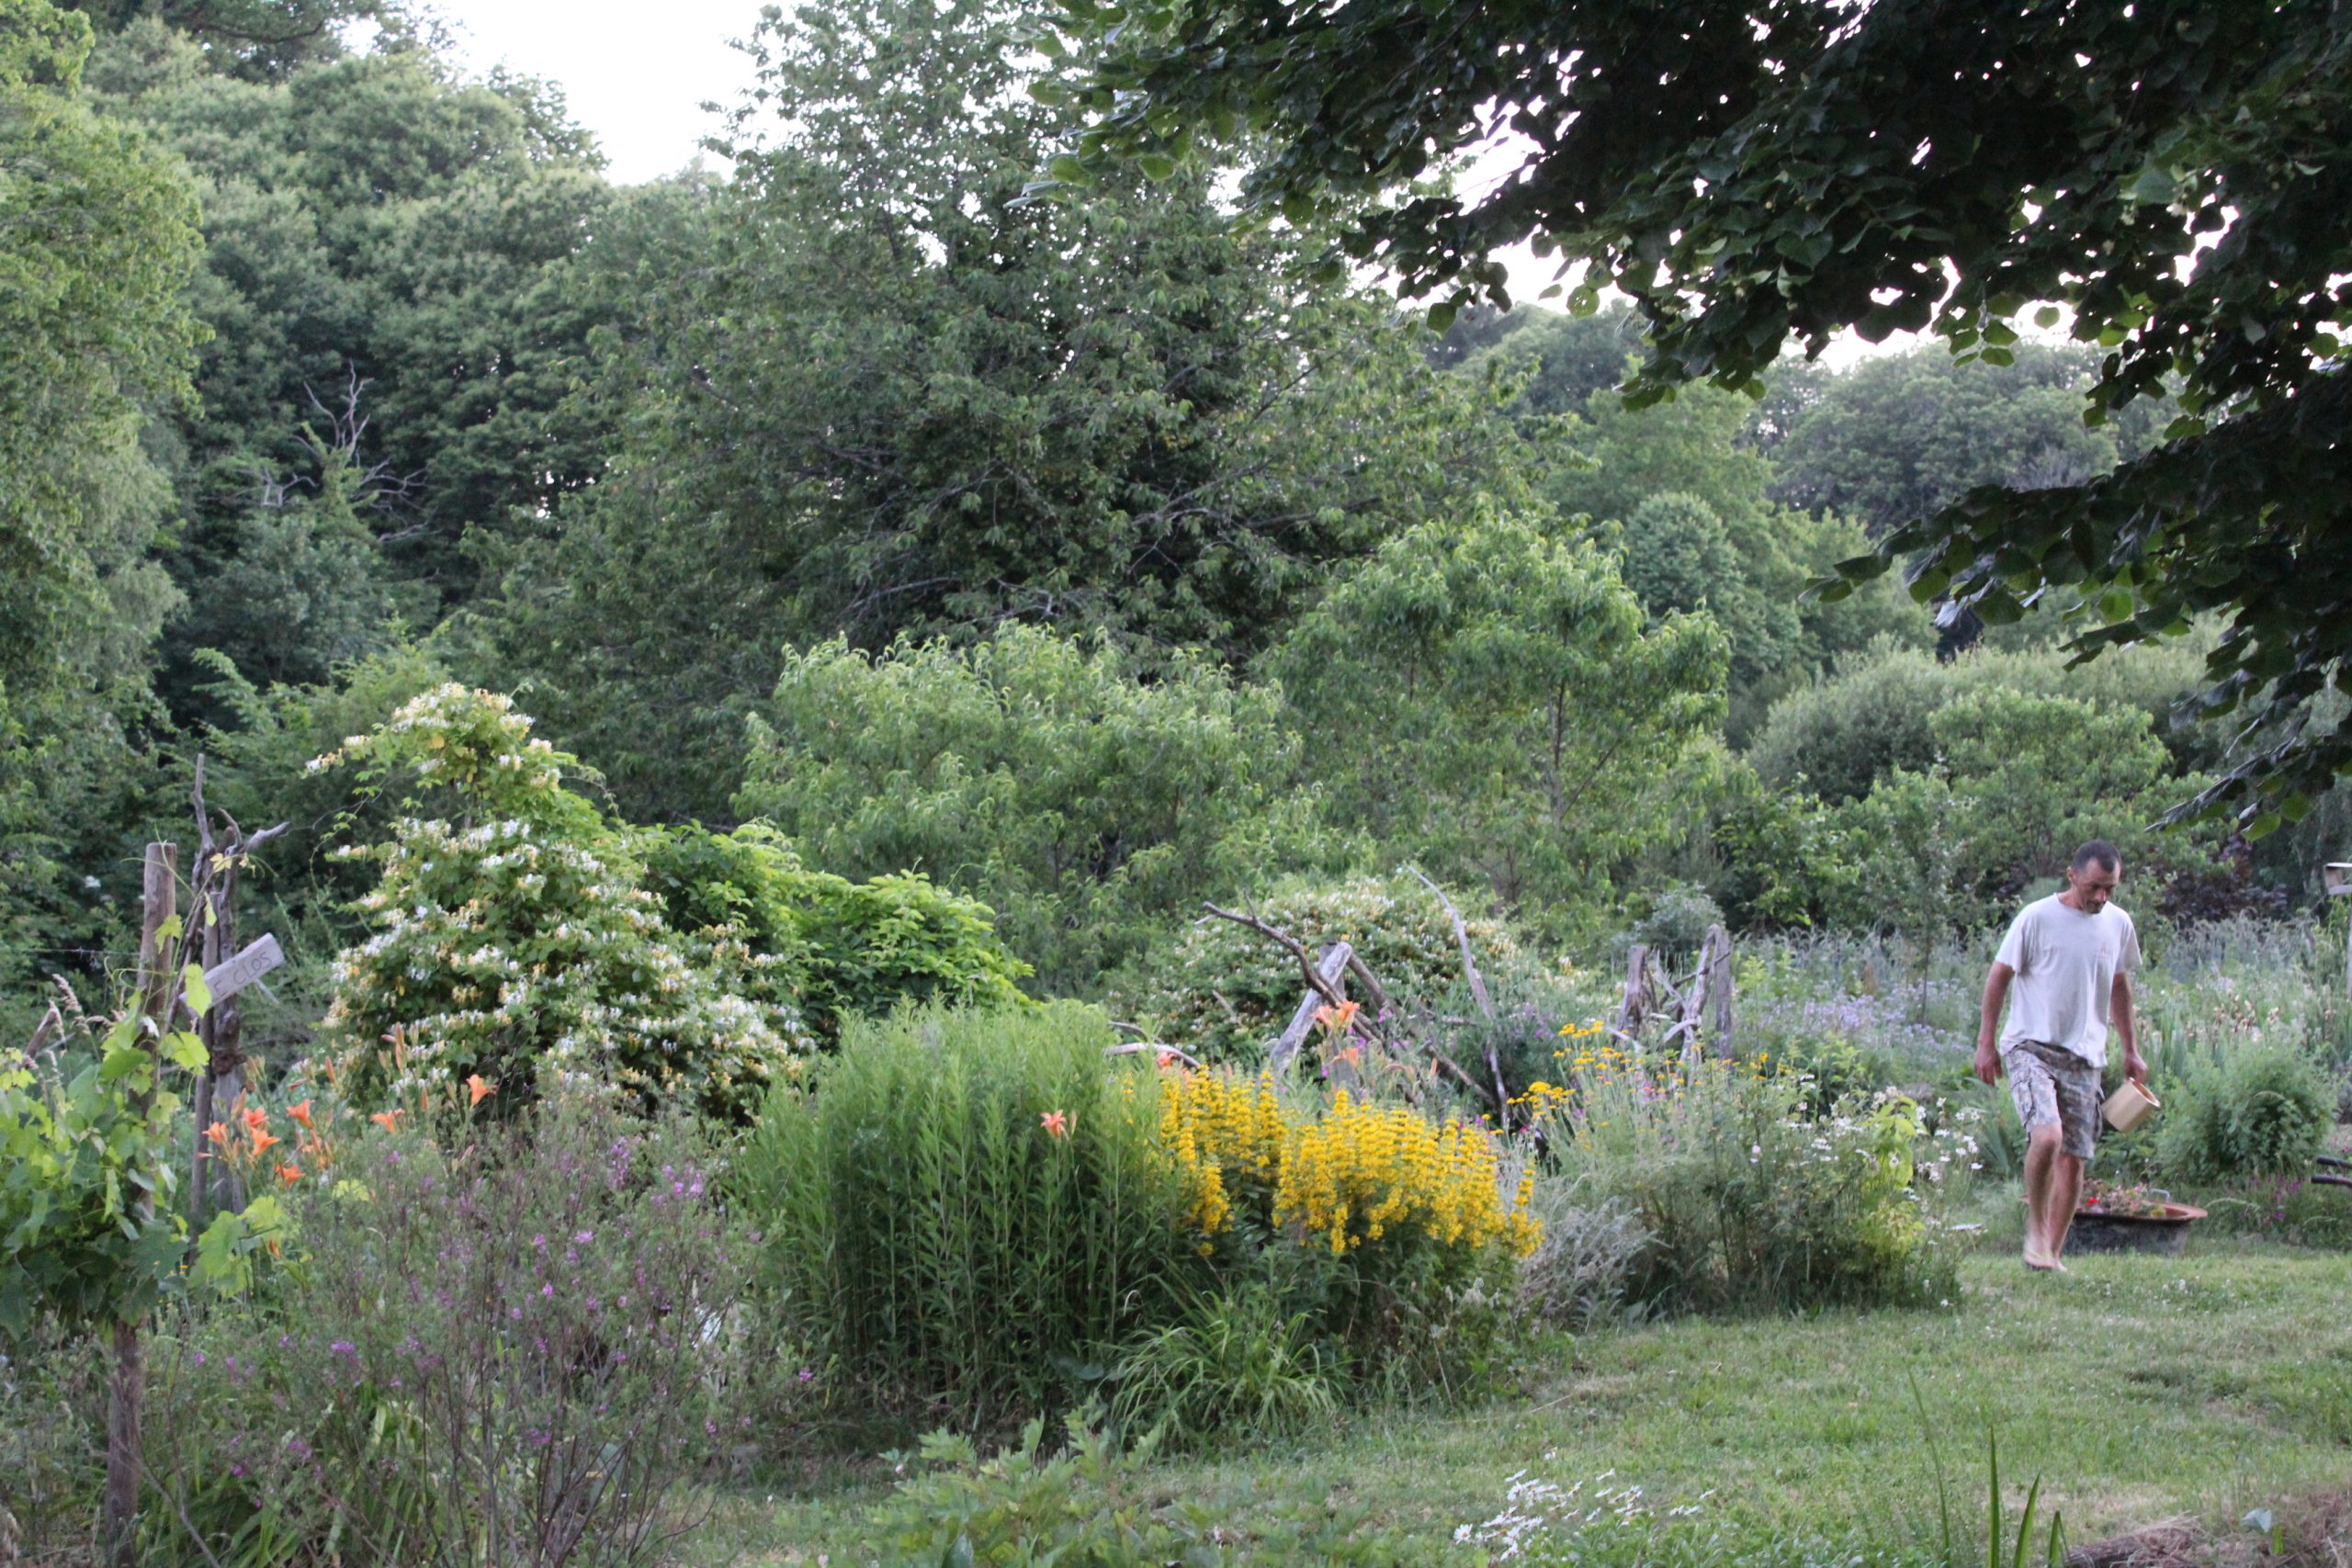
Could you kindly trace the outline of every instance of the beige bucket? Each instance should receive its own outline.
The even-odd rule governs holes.
[[[2106,1097],[2102,1108],[2103,1118],[2110,1128],[2118,1134],[2128,1134],[2144,1123],[2162,1105],[2157,1099],[2139,1085],[2128,1079],[2115,1092]]]

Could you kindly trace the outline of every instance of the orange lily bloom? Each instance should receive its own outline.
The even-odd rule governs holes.
[[[1069,1128],[1069,1120],[1066,1111],[1057,1110],[1041,1114],[1041,1126],[1051,1135],[1057,1138],[1067,1137]]]
[[[478,1073],[469,1076],[465,1081],[469,1094],[469,1107],[478,1106],[480,1102],[496,1092],[497,1086],[485,1080]]]
[[[266,1127],[267,1121],[266,1111],[259,1107],[246,1109],[242,1114],[242,1120],[248,1130],[258,1133]]]
[[[208,1126],[206,1130],[206,1137],[216,1145],[226,1146],[231,1141],[232,1134],[229,1128],[224,1122],[217,1121]]]
[[[389,1132],[397,1130],[397,1122],[402,1111],[395,1110],[373,1113],[368,1119]]]
[[[304,1173],[298,1165],[280,1164],[275,1168],[276,1173],[282,1183],[290,1185],[300,1180]]]
[[[305,1129],[312,1129],[311,1100],[307,1099],[299,1104],[289,1108],[288,1113],[298,1123]]]
[[[1361,1065],[1362,1050],[1361,1046],[1352,1043],[1335,1053],[1337,1058],[1351,1066],[1357,1066]]]
[[[252,1153],[254,1157],[258,1158],[270,1147],[282,1142],[280,1138],[263,1130],[256,1130],[253,1134]]]

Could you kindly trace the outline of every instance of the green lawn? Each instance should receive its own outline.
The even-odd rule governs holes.
[[[1807,1320],[1674,1323],[1591,1336],[1526,1372],[1523,1393],[1463,1414],[1376,1414],[1305,1448],[1156,1466],[1148,1479],[1165,1496],[1211,1507],[1242,1540],[1283,1540],[1329,1513],[1363,1515],[1363,1529],[1400,1532],[1460,1562],[1477,1554],[1447,1545],[1456,1526],[1495,1514],[1508,1477],[1524,1469],[1566,1484],[1615,1472],[1611,1485],[1638,1484],[1657,1511],[1702,1500],[1701,1517],[1806,1532],[1934,1528],[1935,1474],[1908,1381],[1916,1379],[1954,1490],[1955,1506],[1982,1517],[1987,1428],[1997,1433],[2013,1510],[2036,1472],[2075,1541],[2186,1513],[2228,1522],[2254,1507],[2352,1481],[2352,1257],[2214,1237],[2178,1259],[2111,1257],[2074,1259],[2069,1276],[2036,1276],[1991,1247],[1964,1264],[1962,1294],[1948,1311],[1832,1314]],[[878,1477],[806,1493],[727,1498],[696,1544],[695,1562],[866,1562],[862,1517],[883,1484]]]

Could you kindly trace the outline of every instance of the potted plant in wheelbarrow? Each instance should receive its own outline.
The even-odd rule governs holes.
[[[2168,1192],[2137,1185],[2125,1185],[2095,1179],[2086,1182],[2064,1247],[2068,1253],[2126,1251],[2176,1254],[2181,1250],[2190,1224],[2207,1215],[2202,1208],[2173,1201]]]

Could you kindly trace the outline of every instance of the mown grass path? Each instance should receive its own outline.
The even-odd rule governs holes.
[[[2065,1277],[2030,1275],[2007,1254],[1972,1257],[1951,1309],[1738,1322],[1682,1321],[1587,1337],[1527,1371],[1523,1393],[1462,1414],[1383,1413],[1299,1448],[1155,1466],[1150,1479],[1170,1497],[1209,1507],[1243,1537],[1275,1542],[1328,1510],[1428,1540],[1433,1551],[1473,1562],[1479,1554],[1445,1546],[1456,1526],[1493,1515],[1510,1474],[1525,1469],[1566,1485],[1615,1472],[1610,1485],[1637,1484],[1657,1512],[1702,1500],[1702,1517],[1780,1532],[1936,1532],[1935,1469],[1926,1438],[1931,1427],[1960,1517],[1973,1526],[1984,1510],[1986,1431],[1997,1432],[2011,1517],[2036,1473],[2075,1541],[2181,1514],[2233,1521],[2250,1508],[2352,1482],[2352,1256],[2215,1238],[2179,1258],[2108,1257],[2076,1259]],[[878,1486],[854,1483],[829,1495],[729,1499],[706,1532],[709,1562],[865,1562],[861,1519]]]

